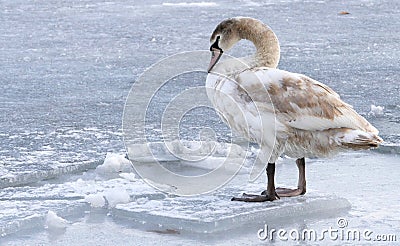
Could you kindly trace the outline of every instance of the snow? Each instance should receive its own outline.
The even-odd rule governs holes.
[[[127,180],[131,181],[135,181],[136,177],[137,176],[133,173],[120,173],[119,176]]]
[[[45,228],[49,229],[50,230],[64,229],[65,228],[68,226],[68,221],[59,216],[53,211],[49,210],[47,214],[45,224]]]
[[[127,190],[119,188],[113,188],[115,189],[111,189],[105,192],[104,196],[107,202],[108,206],[112,208],[119,204],[121,204],[128,203],[130,200],[130,196]]]
[[[89,203],[90,203],[91,207],[98,208],[100,208],[105,207],[106,203],[106,201],[104,195],[101,193],[97,193],[99,194],[90,194],[86,196],[85,197],[85,201]]]
[[[377,106],[372,104],[370,107],[370,112],[369,110],[368,115],[374,116],[379,117],[377,116],[382,116],[384,113],[384,107],[382,106]]]
[[[97,166],[96,171],[98,174],[103,175],[107,175],[130,171],[132,170],[131,162],[127,159],[126,159],[124,154],[111,153],[107,153],[107,154],[104,161],[102,165]]]

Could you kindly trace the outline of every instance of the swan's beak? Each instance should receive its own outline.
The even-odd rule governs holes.
[[[219,60],[223,53],[222,50],[214,48],[212,48],[211,51],[212,53],[210,62],[207,72],[210,72],[212,69],[216,64]]]

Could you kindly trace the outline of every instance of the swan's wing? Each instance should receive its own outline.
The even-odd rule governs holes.
[[[268,105],[272,103],[277,119],[282,123],[290,127],[310,131],[331,129],[334,128],[347,128],[365,131],[377,134],[377,129],[355,111],[352,106],[342,101],[337,93],[327,86],[304,75],[292,73],[276,69],[259,68],[259,69],[242,72],[238,79],[248,92],[252,99],[260,105]],[[270,99],[266,99],[263,93],[257,93],[263,88],[260,88],[260,80],[268,92]],[[258,84],[258,88],[254,85]]]

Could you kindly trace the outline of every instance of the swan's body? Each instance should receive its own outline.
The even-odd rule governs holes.
[[[352,148],[357,149],[366,149],[377,146],[380,140],[377,136],[378,131],[362,117],[355,112],[350,105],[344,103],[336,93],[327,86],[301,74],[296,74],[273,68],[260,67],[244,70],[227,78],[222,76],[212,74],[208,75],[206,87],[216,89],[208,91],[208,95],[213,104],[223,116],[224,120],[235,130],[252,141],[260,144],[262,149],[271,148],[273,155],[267,161],[272,164],[282,154],[295,158],[310,157],[328,157],[344,149]],[[263,124],[257,118],[258,114],[264,120]],[[233,107],[232,102],[238,104]],[[247,115],[242,115],[241,110]]]
[[[272,169],[277,158],[282,154],[298,159],[297,163],[301,174],[299,178],[299,189],[294,191],[286,189],[280,191],[282,196],[305,194],[304,157],[327,157],[345,149],[367,149],[378,146],[382,139],[378,137],[378,131],[366,120],[354,111],[350,105],[342,101],[337,93],[327,86],[302,74],[298,74],[276,69],[279,59],[279,43],[273,31],[261,22],[251,18],[240,17],[223,21],[218,25],[211,38],[213,55],[206,83],[208,95],[212,103],[226,123],[232,128],[251,141],[259,144],[261,152],[260,159],[269,163],[267,171],[269,181],[267,192],[260,196],[255,195],[243,198],[234,198],[243,201],[258,201],[273,200],[279,197],[274,191]],[[255,55],[239,60],[230,59],[217,64],[219,57],[223,51],[228,49],[241,39],[248,39],[255,44],[257,51]]]

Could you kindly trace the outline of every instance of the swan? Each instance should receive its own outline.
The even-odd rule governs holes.
[[[224,20],[216,27],[211,36],[210,43],[211,59],[206,80],[206,90],[210,101],[224,122],[237,132],[252,142],[257,143],[260,147],[259,159],[266,164],[267,189],[259,195],[245,193],[240,197],[233,197],[232,201],[257,202],[273,201],[281,198],[306,194],[305,158],[314,157],[329,157],[341,151],[368,149],[378,147],[383,140],[378,136],[378,130],[354,110],[352,106],[342,101],[337,93],[328,86],[302,74],[294,73],[282,70],[276,68],[280,58],[280,47],[277,37],[271,29],[259,20],[247,17],[237,17]],[[275,163],[278,157],[283,154],[295,158],[299,173],[298,180],[297,189],[275,188]],[[227,59],[223,61],[219,61],[223,53],[230,49],[241,39],[250,40],[254,45],[257,51],[253,55],[237,59]]]

